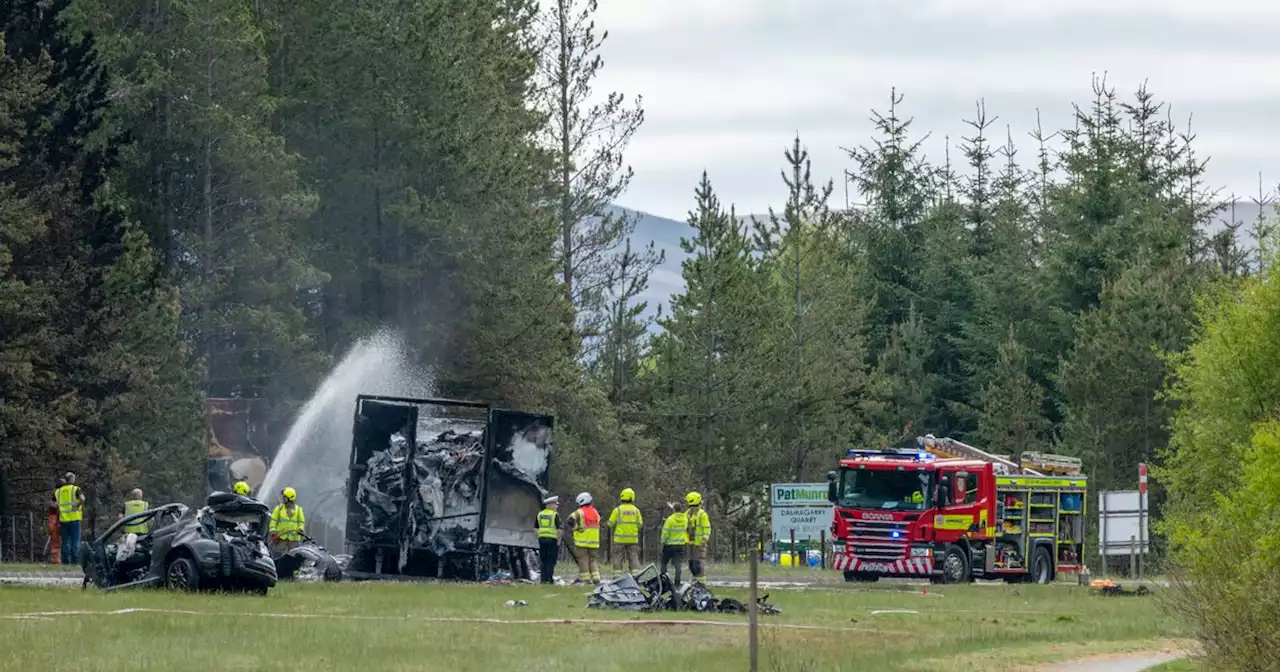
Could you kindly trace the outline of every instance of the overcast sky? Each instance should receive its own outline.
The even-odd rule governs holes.
[[[904,108],[917,134],[932,133],[924,147],[929,157],[941,161],[945,135],[964,137],[977,99],[984,98],[1002,137],[1007,123],[1029,166],[1035,149],[1028,136],[1039,108],[1046,129],[1067,124],[1073,102],[1088,103],[1092,74],[1106,72],[1108,81],[1126,95],[1145,82],[1183,123],[1193,113],[1198,151],[1210,157],[1209,181],[1241,194],[1256,194],[1260,171],[1268,189],[1280,179],[1280,3],[1272,0],[600,0],[597,24],[610,32],[598,89],[642,96],[647,120],[626,154],[637,176],[620,204],[682,221],[691,205],[693,188],[705,167],[723,200],[737,204],[739,212],[762,212],[786,198],[779,176],[783,150],[797,132],[811,153],[816,178],[836,178],[836,201],[843,205],[842,171],[849,165],[843,147],[866,143],[871,135],[870,109],[886,107],[892,86],[905,96]]]

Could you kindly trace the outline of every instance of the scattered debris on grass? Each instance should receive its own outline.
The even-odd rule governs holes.
[[[1090,582],[1089,587],[1090,592],[1106,596],[1144,596],[1150,594],[1149,589],[1145,586],[1140,586],[1136,589],[1132,590],[1125,589],[1120,585],[1108,579],[1095,579]]]
[[[657,574],[654,564],[650,564],[636,575],[626,574],[599,586],[589,594],[587,606],[591,608],[614,608],[635,611],[682,610],[701,612],[746,613],[747,607],[741,602],[732,598],[716,598],[705,584],[695,582],[676,587],[666,574]],[[768,603],[768,594],[757,599],[758,612],[762,614],[778,614],[781,610]]]

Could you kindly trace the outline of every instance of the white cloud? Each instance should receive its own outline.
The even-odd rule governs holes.
[[[1258,0],[912,0],[908,2],[893,0],[877,0],[881,5],[892,3],[913,14],[933,18],[954,18],[971,19],[976,16],[1002,22],[1010,22],[1068,15],[1091,15],[1103,18],[1109,15],[1126,14],[1168,15],[1188,19],[1220,20],[1225,17],[1236,16],[1252,21],[1280,19],[1280,4]]]
[[[963,136],[977,98],[1000,100],[988,109],[1000,118],[994,132],[1002,138],[1004,124],[1010,123],[1024,163],[1031,162],[1034,148],[1026,137],[1040,108],[1048,129],[1070,121],[1071,103],[1089,104],[1091,76],[1104,73],[1124,98],[1143,83],[1182,120],[1195,112],[1198,151],[1213,158],[1207,180],[1244,194],[1256,189],[1258,169],[1280,180],[1280,159],[1274,158],[1274,113],[1280,109],[1280,45],[1265,37],[1280,33],[1280,4],[1256,0],[680,0],[602,0],[596,22],[611,33],[597,90],[643,95],[647,121],[626,154],[637,175],[623,203],[668,217],[683,218],[699,175],[705,167],[725,202],[738,203],[740,211],[761,211],[779,199],[782,151],[797,131],[811,150],[816,177],[839,176],[849,162],[839,147],[865,143],[872,133],[869,110],[885,108],[891,86],[906,94],[905,115],[916,117],[915,132],[935,135],[924,147],[932,159],[941,160],[944,135]]]
[[[601,0],[597,12],[598,23],[613,33],[624,33],[662,31],[678,25],[684,28],[703,27],[714,27],[726,29],[754,21],[775,11],[779,4],[765,0]],[[543,0],[544,5],[549,1]]]

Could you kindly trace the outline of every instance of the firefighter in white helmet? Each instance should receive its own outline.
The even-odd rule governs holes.
[[[582,492],[574,499],[579,507],[569,517],[575,548],[575,556],[579,566],[579,577],[576,583],[600,583],[601,577],[598,566],[598,560],[600,541],[600,515],[592,503],[592,496],[587,492]]]

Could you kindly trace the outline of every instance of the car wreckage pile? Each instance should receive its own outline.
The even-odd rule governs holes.
[[[518,579],[533,579],[537,538],[533,523],[548,485],[552,422],[551,417],[490,408],[487,404],[449,400],[362,396],[357,397],[345,538],[352,551],[352,578],[412,577],[479,580],[505,570]]]
[[[746,613],[748,609],[746,604],[732,598],[716,598],[704,584],[695,582],[676,587],[666,574],[659,574],[652,563],[635,575],[628,574],[598,586],[588,597],[588,608],[614,608],[633,611],[647,612],[669,610],[679,610],[701,612]],[[759,614],[778,614],[782,611],[768,602],[768,594],[757,599],[757,609]]]
[[[399,432],[392,435],[387,449],[374,452],[367,464],[367,471],[358,484],[356,501],[362,510],[361,529],[369,541],[400,544],[402,557],[408,557],[410,548],[424,549],[441,556],[460,546],[475,544],[479,530],[480,484],[484,463],[483,426],[473,429],[459,425],[418,440],[417,450],[410,454],[408,437]],[[405,469],[412,469],[415,486],[412,493],[406,493]],[[408,508],[404,534],[400,534],[400,512],[407,501]]]

